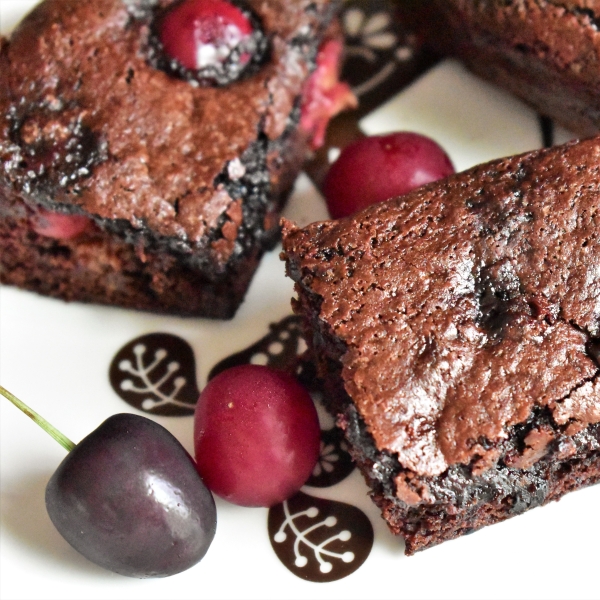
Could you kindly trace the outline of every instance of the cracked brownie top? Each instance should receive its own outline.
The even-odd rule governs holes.
[[[244,154],[255,140],[272,141],[285,133],[315,59],[315,44],[332,18],[334,6],[329,0],[286,3],[279,0],[243,3],[265,40],[260,62],[247,74],[225,85],[205,85],[160,69],[153,33],[158,18],[175,0],[46,0],[24,19],[8,40],[0,39],[0,159],[4,165],[0,188],[10,189],[28,202],[66,211],[70,205],[103,219],[122,219],[135,229],[148,228],[158,235],[173,237],[193,247],[229,208],[235,226],[241,209],[218,181],[238,181],[252,165],[244,165]]]
[[[328,338],[330,355],[334,339],[344,385],[378,450],[395,454],[401,466],[425,477],[438,475],[454,464],[469,464],[478,473],[497,463],[503,441],[541,410],[548,411],[560,435],[572,436],[600,418],[600,384],[597,345],[600,333],[600,137],[596,139],[491,162],[340,221],[317,223],[300,230],[285,224],[284,253],[288,260],[288,271],[315,311],[316,327]],[[547,445],[554,432],[535,429],[526,443],[534,452]]]

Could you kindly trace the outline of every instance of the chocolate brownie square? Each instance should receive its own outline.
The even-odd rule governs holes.
[[[327,389],[328,404],[344,431],[352,453],[392,531],[405,537],[407,555],[560,498],[565,493],[600,480],[600,137],[484,164],[338,221],[317,222],[299,230],[287,221],[284,227],[284,258],[298,294],[294,309],[302,316],[307,339]]]
[[[221,318],[231,318],[242,300],[263,252],[273,246],[279,235],[278,215],[311,143],[321,135],[329,115],[353,101],[349,89],[336,81],[341,45],[335,22],[336,2],[329,0],[306,1],[146,0],[46,0],[38,5],[0,46],[0,281],[55,297],[162,312]],[[191,50],[184,42],[191,37],[199,44]]]
[[[456,56],[478,75],[507,89],[527,102],[540,113],[555,120],[581,136],[593,135],[600,130],[600,34],[598,27],[600,20],[600,4],[583,0],[492,0],[484,2],[477,0],[424,0],[415,3],[400,2],[406,13],[419,21],[421,30],[432,46],[442,53]]]

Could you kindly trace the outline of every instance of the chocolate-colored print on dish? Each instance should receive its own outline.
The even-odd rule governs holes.
[[[299,367],[299,355],[306,349],[301,332],[300,319],[292,314],[277,322],[269,325],[270,332],[254,344],[247,348],[229,356],[218,363],[211,369],[208,378],[210,380],[223,371],[229,368],[245,364],[257,364],[267,366],[285,371],[291,374],[296,374]]]
[[[340,502],[316,498],[300,492],[291,498],[271,508],[268,517],[268,527],[271,544],[277,556],[290,571],[302,579],[315,582],[329,582],[341,579],[353,573],[365,562],[371,551],[374,539],[373,528],[367,516],[356,507]]]
[[[355,467],[354,463],[347,449],[342,430],[335,427],[330,429],[321,431],[321,446],[319,458],[310,477],[306,482],[307,486],[322,488],[334,486],[342,481],[352,473]]]
[[[301,384],[305,386],[312,394],[319,396],[323,393],[322,381],[318,378],[315,365],[306,351],[307,347],[301,331],[301,320],[298,316],[290,315],[275,323],[269,325],[269,333],[252,345],[223,359],[212,368],[208,377],[209,381],[225,369],[246,364],[257,364],[267,366],[284,371],[297,377]]]
[[[112,360],[109,371],[109,379],[114,390],[125,402],[138,409],[155,415],[168,416],[188,416],[193,414],[199,393],[196,377],[196,364],[193,350],[186,341],[174,335],[163,333],[153,333],[136,338],[121,348]]]
[[[430,52],[425,50],[418,36],[413,33],[407,23],[397,14],[398,4],[389,0],[351,0],[346,2],[341,17],[345,40],[345,64],[343,70],[343,77],[352,87],[352,91],[360,100],[359,114],[364,115],[377,107],[407,85],[434,63],[436,57]]]

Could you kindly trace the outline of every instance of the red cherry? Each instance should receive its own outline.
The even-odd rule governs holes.
[[[438,144],[429,138],[419,134],[407,132],[400,132],[379,136],[364,137],[345,147],[336,162],[331,166],[323,184],[323,191],[332,218],[340,218],[354,213],[372,204],[405,194],[425,184],[448,176],[454,173],[454,168],[448,156]]]
[[[183,0],[165,14],[160,24],[159,33],[160,40],[166,53],[188,69],[195,70],[217,65],[226,61],[234,49],[249,38],[253,32],[252,25],[240,9],[224,0]],[[240,58],[240,62],[247,63],[251,57],[245,52]]]
[[[196,409],[194,427],[195,452],[198,471],[209,489],[230,502],[244,506],[272,506],[295,494],[309,477],[319,456],[320,444],[320,429],[316,410],[309,394],[291,375],[258,365],[242,365],[222,372],[210,381],[201,394]]]
[[[340,66],[342,50],[342,44],[335,40],[327,40],[319,50],[316,61],[317,66],[307,82],[304,94],[301,112],[300,123],[301,128],[312,135],[312,145],[314,149],[321,147],[324,143],[327,126],[330,120],[343,110],[357,107],[357,102],[348,85],[339,81],[338,76]]]
[[[40,235],[61,240],[68,240],[74,238],[88,230],[92,225],[91,220],[85,216],[77,215],[69,215],[45,210],[40,208],[36,214],[31,218],[31,224],[34,231]]]

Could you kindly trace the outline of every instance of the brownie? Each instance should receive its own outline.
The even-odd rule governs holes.
[[[420,22],[420,27],[432,46],[442,53],[456,56],[477,74],[507,89],[527,102],[540,113],[553,119],[582,136],[593,135],[600,130],[600,78],[600,2],[584,0],[443,0],[423,0],[417,3],[402,2],[406,12]]]
[[[491,162],[426,186],[342,220],[314,223],[301,230],[284,222],[284,259],[298,295],[294,308],[302,317],[307,339],[325,383],[328,405],[343,429],[353,455],[392,531],[405,537],[407,555],[560,498],[566,492],[600,481],[600,137]]]
[[[242,300],[263,252],[272,247],[279,236],[278,216],[312,140],[328,115],[313,97],[337,91],[337,103],[330,112],[353,102],[348,89],[334,79],[341,46],[335,21],[336,1],[326,0],[231,2],[253,29],[246,47],[236,48],[218,69],[190,70],[167,54],[160,35],[160,25],[169,11],[190,0],[44,0],[23,21],[8,39],[0,39],[0,281],[62,299],[110,304],[137,309],[220,318],[231,318]],[[319,60],[326,48],[326,61]]]

